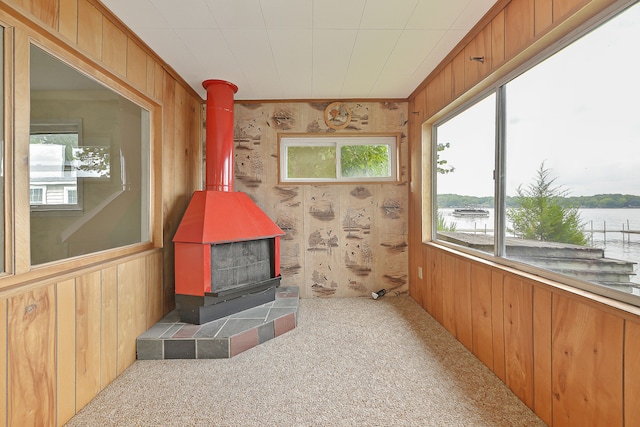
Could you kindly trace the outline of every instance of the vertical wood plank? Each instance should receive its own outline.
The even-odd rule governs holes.
[[[443,303],[442,307],[443,321],[443,326],[455,337],[457,337],[456,326],[455,301],[456,297],[454,284],[455,270],[455,258],[448,254],[443,253],[441,258],[442,272],[442,281]]]
[[[102,54],[102,61],[109,69],[122,76],[127,76],[128,40],[126,34],[107,18],[103,16],[102,23],[103,35],[101,48]]]
[[[56,299],[57,313],[57,393],[58,397],[57,406],[57,425],[64,425],[76,412],[76,354],[75,350],[76,344],[76,295],[75,280],[71,279],[56,284],[57,301]]]
[[[550,28],[553,23],[553,0],[535,0],[535,22],[534,29],[535,37],[539,37],[543,34]]]
[[[176,231],[182,215],[184,211],[178,207],[175,186],[176,173],[173,159],[176,155],[176,140],[173,130],[175,119],[175,81],[167,73],[162,71],[164,86],[162,90],[164,107],[163,112],[163,155],[162,182],[163,216],[164,256],[163,260],[164,270],[163,276],[164,284],[164,313],[169,312],[174,304],[174,291],[175,287],[174,270],[174,254],[172,238]]]
[[[444,324],[444,308],[443,273],[444,266],[443,263],[443,252],[435,249],[432,252],[430,267],[431,272],[430,276],[432,279],[432,310],[431,314],[440,324]]]
[[[8,316],[7,303],[7,299],[0,299],[0,415],[0,426],[7,426],[7,389],[8,384],[7,361],[8,354],[7,341]]]
[[[143,49],[131,39],[127,38],[126,61],[126,75],[129,81],[136,87],[143,91],[146,89],[147,79],[147,56]]]
[[[507,274],[504,278],[504,308],[505,364],[506,384],[528,407],[533,408],[533,352],[532,343],[533,339],[532,310],[532,289],[531,285]]]
[[[68,39],[75,44],[77,43],[78,35],[78,7],[77,0],[59,0],[60,15],[59,18],[59,30],[60,34]]]
[[[551,329],[552,293],[545,289],[538,287],[533,287],[533,336],[534,340],[533,349],[534,371],[534,412],[548,425],[552,425],[552,404],[551,369]]]
[[[624,319],[615,316],[568,297],[553,294],[552,324],[552,373],[553,403],[553,425],[604,425],[614,427],[623,425],[623,351]]]
[[[471,88],[486,76],[492,70],[492,52],[491,54],[492,40],[491,25],[489,24],[465,46],[464,52],[465,66],[465,88]],[[483,62],[470,60],[471,57],[480,57],[485,58]]]
[[[158,252],[146,257],[147,267],[147,271],[146,273],[148,285],[147,292],[147,311],[146,328],[149,328],[162,318],[163,314],[162,310],[163,304],[162,299],[163,295],[162,272],[162,253]]]
[[[26,11],[30,13],[41,21],[44,25],[50,29],[57,30],[58,20],[58,0],[40,0],[36,1],[29,1],[19,2],[22,4]]]
[[[101,389],[103,389],[115,379],[117,375],[118,331],[117,316],[117,267],[109,267],[101,271],[101,376]]]
[[[55,355],[55,286],[51,285],[25,292],[8,300],[9,327],[8,332],[8,383],[10,392],[8,398],[8,425],[13,426],[42,425],[55,425],[56,392]]]
[[[640,355],[640,323],[627,320],[625,323],[624,374],[624,426],[631,426],[640,419],[640,405],[636,404],[640,401],[640,381],[637,380],[640,378],[640,364],[638,361],[638,355]]]
[[[147,291],[145,274],[146,270],[146,264],[144,258],[138,258],[118,265],[117,276],[118,350],[117,372],[118,376],[136,360],[136,338],[146,330],[146,299]]]
[[[534,0],[513,0],[505,7],[505,55],[508,60],[521,52],[534,38]]]
[[[438,111],[444,106],[444,83],[442,71],[428,83],[426,87],[426,96],[427,108],[426,113],[427,117],[430,117]]]
[[[462,51],[453,59],[451,64],[452,68],[452,87],[453,99],[454,99],[461,95],[465,90],[465,60],[464,51]]]
[[[453,80],[452,69],[453,67],[451,62],[446,65],[441,73],[443,77],[443,99],[444,105],[448,105],[452,101],[454,96],[453,93]]]
[[[102,24],[102,15],[96,7],[90,4],[88,0],[78,0],[78,46],[87,53],[98,59],[101,59],[102,51],[102,41],[103,37]]]
[[[560,22],[566,19],[567,17],[578,9],[588,4],[592,0],[553,0],[553,18],[554,22]]]
[[[78,277],[76,286],[77,296],[75,309],[76,313],[76,385],[76,398],[78,409],[87,405],[98,393],[101,389],[101,283],[100,271]]]
[[[504,275],[496,271],[492,271],[491,278],[491,286],[492,312],[491,310],[492,326],[493,356],[493,372],[506,384],[505,363],[505,352],[504,309]]]
[[[492,327],[492,292],[491,269],[476,263],[472,263],[471,270],[471,298],[472,310],[473,354],[490,369],[493,370],[493,350]]]
[[[497,14],[491,22],[491,46],[492,68],[495,69],[502,65],[505,60],[505,13],[503,9],[501,12]]]
[[[151,56],[147,55],[146,68],[146,93],[151,97],[156,97],[155,89],[156,85],[156,62]],[[158,74],[158,79],[160,76]]]
[[[155,67],[154,76],[154,88],[153,95],[158,99],[163,99],[165,83],[165,72],[160,63],[154,61],[154,69]]]
[[[455,326],[457,339],[471,352],[473,348],[472,318],[471,301],[471,266],[469,261],[461,258],[455,258],[455,267],[454,280],[453,284],[455,295],[454,301],[455,321]]]

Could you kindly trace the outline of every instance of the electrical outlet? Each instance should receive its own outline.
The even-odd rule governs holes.
[[[420,267],[418,267],[418,278],[421,279],[423,278],[422,273],[422,268]]]

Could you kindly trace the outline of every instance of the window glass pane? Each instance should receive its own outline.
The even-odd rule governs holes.
[[[387,145],[369,145],[361,144],[359,145],[345,145],[341,146],[341,175],[344,177],[354,178],[359,177],[391,177],[390,156],[390,147]]]
[[[149,112],[120,95],[75,70],[37,47],[31,46],[31,91],[30,186],[31,214],[31,261],[34,265],[142,242],[149,241],[149,181],[150,177],[149,152]]]
[[[291,136],[285,135],[279,136],[280,156],[280,181],[285,182],[320,182],[371,181],[393,181],[397,179],[397,136],[378,134],[366,136]]]
[[[509,257],[584,280],[640,295],[640,280],[636,275],[640,258],[640,236],[629,231],[640,230],[640,193],[640,123],[637,104],[640,94],[637,54],[640,38],[640,7],[636,5],[630,9],[509,83],[506,90],[507,96],[507,231],[506,252]]]
[[[492,94],[446,122],[436,127],[437,161],[436,191],[437,197],[437,238],[482,251],[493,253],[494,239],[493,233],[494,215],[494,185],[493,176],[495,152],[495,94]]]
[[[289,146],[287,149],[287,174],[289,178],[336,178],[336,146]]]

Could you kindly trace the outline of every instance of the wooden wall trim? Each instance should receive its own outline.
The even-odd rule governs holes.
[[[570,298],[575,299],[599,309],[622,317],[629,320],[638,321],[640,316],[640,307],[629,304],[609,298],[578,288],[548,279],[496,261],[484,258],[479,255],[470,254],[461,250],[444,245],[439,242],[424,242],[423,245],[459,258],[467,259],[473,263],[490,267],[493,271],[498,272],[506,277],[508,276],[529,281],[535,284],[536,287],[556,293],[558,293]],[[492,257],[487,254],[487,258]]]
[[[16,280],[16,285],[11,287],[0,288],[0,300],[10,298],[41,287],[46,286],[73,278],[83,274],[87,274],[109,268],[131,260],[143,258],[155,254],[162,254],[162,248],[153,248],[145,250],[110,258],[105,261],[89,264],[85,263],[80,267],[73,269],[68,269],[61,273],[49,275],[45,277],[38,277],[31,280],[25,281],[23,276],[19,276],[20,280]]]

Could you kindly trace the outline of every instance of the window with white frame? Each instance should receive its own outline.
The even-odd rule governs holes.
[[[398,181],[398,135],[394,134],[317,136],[282,134],[279,137],[279,178],[282,183],[299,183],[371,181]]]
[[[640,81],[637,77],[638,59],[630,53],[637,51],[640,38],[640,5],[635,4],[565,47],[531,66],[516,77],[499,83],[493,90],[433,126],[434,236],[440,241],[483,252],[527,271],[640,306],[640,208],[640,128],[635,100],[640,99]]]

